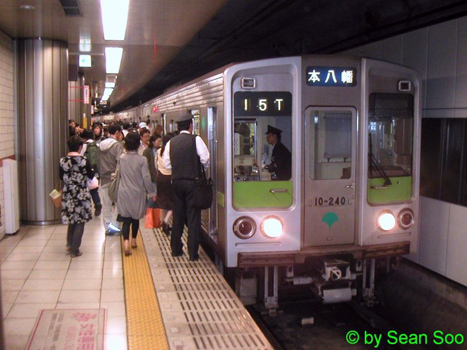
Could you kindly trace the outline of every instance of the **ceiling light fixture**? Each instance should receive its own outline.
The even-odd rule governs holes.
[[[118,74],[119,72],[121,61],[122,60],[123,48],[110,47],[106,47],[105,49],[106,71],[107,74]]]
[[[107,75],[106,77],[105,88],[114,88],[116,84],[117,75]]]
[[[113,91],[113,89],[111,88],[105,88],[104,91],[103,95],[101,99],[103,101],[108,101],[109,98]]]
[[[91,36],[90,29],[88,28],[80,28],[79,43],[79,51],[82,52],[90,52],[91,50]]]
[[[80,37],[79,48],[81,52],[90,52],[91,50],[91,40],[89,39],[81,39]]]
[[[129,8],[129,0],[100,0],[101,4],[101,10],[102,20],[104,31],[104,40],[124,40],[126,31]]]

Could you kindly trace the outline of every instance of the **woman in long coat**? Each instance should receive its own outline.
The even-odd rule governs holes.
[[[87,180],[94,178],[94,171],[85,157],[80,154],[83,144],[82,137],[75,135],[69,138],[67,143],[70,152],[66,156],[60,159],[60,177],[63,182],[63,187],[61,215],[63,225],[68,223],[67,240],[67,249],[70,253],[71,257],[77,257],[82,255],[79,249],[84,231],[84,224],[92,219],[92,209],[91,196],[88,187]]]
[[[132,230],[132,237],[131,248],[137,248],[136,241],[139,228],[139,220],[144,217],[146,211],[147,193],[151,198],[156,196],[155,189],[152,183],[146,158],[138,154],[138,149],[140,145],[140,138],[138,133],[129,132],[125,138],[125,146],[126,152],[120,156],[119,165],[120,180],[119,184],[117,200],[118,221],[123,223],[121,231],[124,237],[124,247],[126,256],[131,255],[131,251],[129,241],[130,225]]]

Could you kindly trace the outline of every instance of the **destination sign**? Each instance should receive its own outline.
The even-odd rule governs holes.
[[[325,67],[320,66],[316,67],[307,67],[306,74],[306,81],[307,85],[312,86],[344,87],[350,87],[356,85],[356,75],[357,71],[356,68],[342,67]]]
[[[243,116],[292,116],[292,95],[290,92],[282,91],[267,91],[265,92],[236,92],[234,95],[234,112],[236,117]]]

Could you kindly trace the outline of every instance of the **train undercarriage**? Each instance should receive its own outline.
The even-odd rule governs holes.
[[[239,267],[230,272],[230,283],[244,304],[249,305],[261,303],[270,315],[274,315],[279,307],[279,295],[281,290],[301,289],[320,299],[324,303],[330,303],[347,302],[356,297],[370,307],[376,302],[375,289],[375,278],[377,270],[391,271],[393,259],[410,252],[410,242],[377,245],[369,247],[342,245],[344,246],[318,247],[312,248],[298,252],[282,253],[239,253]]]

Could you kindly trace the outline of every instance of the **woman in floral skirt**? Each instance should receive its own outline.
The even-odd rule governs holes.
[[[61,216],[63,224],[68,224],[67,241],[67,249],[70,253],[70,257],[77,257],[83,255],[79,249],[81,244],[85,223],[92,219],[92,208],[91,197],[86,180],[94,178],[94,171],[85,157],[80,154],[83,144],[83,139],[76,135],[68,138],[68,142],[69,153],[64,157],[60,159],[60,177],[63,182],[63,187]]]

